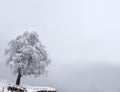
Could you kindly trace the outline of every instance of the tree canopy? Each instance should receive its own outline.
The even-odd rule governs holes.
[[[20,69],[20,72],[21,76],[25,75],[25,76],[29,75],[33,75],[37,76],[43,74],[45,74],[47,70],[46,71],[46,66],[50,63],[50,59],[49,59],[46,51],[44,46],[41,43],[39,39],[39,37],[37,33],[35,32],[29,32],[27,31],[22,34],[23,35],[18,36],[15,40],[11,40],[8,45],[8,47],[5,52],[5,54],[7,57],[7,64],[11,66],[13,70],[14,73],[18,73]]]

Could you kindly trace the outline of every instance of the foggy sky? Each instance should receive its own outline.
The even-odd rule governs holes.
[[[7,79],[11,81],[15,81],[14,76],[12,76],[11,72],[8,67],[6,67],[4,63],[5,61],[4,53],[4,49],[7,47],[7,43],[11,40],[17,38],[15,37],[21,34],[26,30],[31,31],[36,31],[39,35],[41,42],[45,45],[48,52],[49,57],[51,58],[52,62],[48,69],[49,69],[50,73],[48,73],[48,77],[41,77],[44,79],[39,81],[46,85],[50,85],[54,86],[58,88],[62,85],[57,84],[57,80],[55,76],[55,75],[59,74],[59,76],[63,82],[65,78],[61,78],[60,74],[64,74],[63,71],[82,71],[80,67],[82,62],[84,62],[86,67],[87,63],[91,65],[102,63],[102,64],[111,65],[109,64],[115,65],[115,66],[120,64],[120,28],[120,11],[119,13],[120,5],[120,1],[118,0],[19,0],[21,1],[15,0],[0,0],[0,59],[1,57],[0,74],[1,72],[0,78],[5,79]],[[35,82],[30,81],[30,80],[25,78],[24,83],[31,84],[32,85],[43,85],[40,83],[35,84],[39,79],[38,77]],[[1,70],[3,70],[9,73],[7,74]],[[118,70],[116,74],[120,74]],[[11,74],[9,77],[7,75]],[[63,69],[59,68],[63,67]],[[102,75],[101,72],[100,75]],[[73,65],[74,67],[71,66]],[[70,68],[65,68],[68,67]],[[117,69],[112,69],[115,70]],[[75,75],[77,74],[76,72]],[[97,73],[93,74],[94,75]],[[106,75],[107,76],[110,74]],[[118,76],[120,75],[115,75]],[[110,91],[113,92],[115,91]]]
[[[0,26],[1,24],[0,31],[0,35],[1,39],[0,44],[2,44],[1,48],[6,46],[7,42],[27,30],[30,31],[37,31],[40,36],[41,41],[46,45],[49,52],[52,57],[56,59],[63,59],[61,60],[68,59],[75,59],[84,60],[99,61],[97,60],[104,61],[112,62],[114,61],[119,62],[120,60],[119,54],[120,50],[120,44],[119,42],[120,38],[119,33],[120,35],[120,26],[119,28],[120,21],[119,14],[120,16],[119,9],[119,0],[112,1],[112,0],[106,1],[108,0],[102,0],[98,1],[94,0],[91,1],[87,0],[73,0],[75,1],[69,0],[37,0],[33,1],[33,0],[18,1],[12,0],[13,1],[5,0],[4,1],[0,1]]]

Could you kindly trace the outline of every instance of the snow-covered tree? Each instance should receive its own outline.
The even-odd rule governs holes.
[[[20,80],[22,76],[34,75],[37,76],[43,74],[45,74],[47,72],[46,67],[50,62],[50,59],[48,59],[48,56],[46,51],[40,41],[39,38],[38,34],[35,32],[29,32],[27,31],[22,34],[23,35],[18,36],[15,40],[11,40],[8,45],[8,47],[5,51],[5,55],[7,56],[7,63],[12,69],[15,74],[18,74],[16,82],[16,85],[19,85],[20,84]]]

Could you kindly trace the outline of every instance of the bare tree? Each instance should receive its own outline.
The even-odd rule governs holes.
[[[7,56],[7,63],[12,69],[15,74],[17,73],[18,74],[16,82],[16,85],[19,85],[20,84],[20,80],[22,76],[34,75],[37,76],[43,74],[45,74],[47,72],[46,67],[50,62],[50,59],[48,59],[48,56],[46,51],[40,41],[39,38],[38,34],[35,32],[29,32],[27,31],[22,34],[23,35],[18,36],[15,40],[11,40],[8,45],[8,47],[5,51],[5,55]]]

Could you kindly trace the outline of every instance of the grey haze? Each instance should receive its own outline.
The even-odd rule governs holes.
[[[41,76],[37,78],[31,77],[27,77],[23,78],[22,83],[35,86],[49,86],[57,88],[61,92],[72,92],[76,91],[81,92],[119,92],[120,90],[120,35],[120,11],[119,13],[120,7],[120,0],[18,0],[0,0],[0,60],[0,78],[6,80],[10,81],[15,82],[16,76],[17,75],[13,75],[9,68],[5,64],[4,50],[7,46],[7,44],[11,39],[15,39],[15,37],[21,34],[26,30],[31,31],[35,31],[39,34],[41,42],[45,45],[48,52],[48,54],[52,61],[50,66],[48,68],[49,71],[47,77]]]

